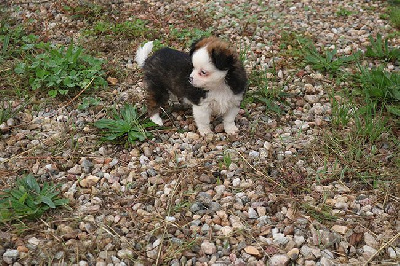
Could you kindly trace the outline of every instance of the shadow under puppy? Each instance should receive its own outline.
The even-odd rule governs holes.
[[[247,77],[242,63],[236,51],[226,42],[216,37],[207,37],[193,43],[189,54],[169,48],[163,48],[155,52],[152,56],[148,57],[152,50],[153,46],[152,42],[148,42],[142,47],[138,48],[135,59],[139,67],[143,67],[144,75],[144,83],[147,90],[147,106],[151,121],[159,125],[164,125],[160,115],[160,108],[168,103],[170,93],[174,94],[178,99],[182,99],[192,105],[194,120],[201,135],[211,133],[210,120],[212,115],[222,115],[225,133],[232,134],[237,133],[238,129],[235,124],[235,118],[238,113],[247,85]]]

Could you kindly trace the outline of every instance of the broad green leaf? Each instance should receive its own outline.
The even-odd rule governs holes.
[[[54,208],[56,207],[54,203],[51,198],[43,195],[41,195],[40,198],[41,202],[47,204],[50,208]]]

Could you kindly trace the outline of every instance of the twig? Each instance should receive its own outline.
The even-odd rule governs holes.
[[[369,262],[371,262],[374,257],[381,251],[389,245],[391,245],[400,235],[400,233],[397,233],[396,235],[387,242],[382,245],[366,262],[364,265],[364,266],[368,266]]]
[[[77,95],[64,105],[59,109],[62,109],[66,107],[70,104],[77,98],[86,90],[87,90],[89,86],[90,86],[93,81],[95,77],[93,77],[90,81]]]

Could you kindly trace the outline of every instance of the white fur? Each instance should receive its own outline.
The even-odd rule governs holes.
[[[212,90],[215,86],[220,84],[224,79],[228,71],[223,71],[216,68],[213,64],[206,47],[202,47],[194,52],[192,56],[193,70],[190,76],[192,78],[192,82],[193,86],[203,88],[207,90]],[[201,71],[206,71],[208,75],[204,76],[200,75]]]
[[[193,53],[192,60],[194,68],[191,74],[192,82],[193,86],[204,88],[208,91],[207,96],[198,106],[193,105],[193,114],[196,124],[201,135],[207,134],[211,132],[210,125],[210,118],[212,114],[223,116],[225,133],[232,134],[237,133],[238,129],[235,124],[235,118],[238,113],[243,94],[234,95],[230,87],[225,82],[225,77],[228,71],[221,71],[214,66],[206,48],[207,47],[203,47]],[[206,71],[207,75],[201,75],[201,71]]]
[[[156,124],[160,126],[163,126],[163,122],[161,118],[159,113],[157,113],[153,115],[150,118],[150,120],[154,122]]]
[[[200,102],[199,106],[193,105],[193,114],[196,124],[201,135],[207,134],[211,132],[210,127],[210,119],[211,115],[222,115],[223,117],[224,128],[226,133],[231,134],[236,133],[238,129],[235,124],[235,118],[239,111],[240,103],[243,97],[243,94],[234,95],[232,91],[228,85],[223,82],[218,84],[214,84],[214,88],[208,91],[207,97]]]
[[[153,41],[152,41],[145,43],[143,46],[138,48],[136,53],[135,60],[139,67],[142,68],[144,65],[145,61],[150,53],[152,52],[153,46]]]

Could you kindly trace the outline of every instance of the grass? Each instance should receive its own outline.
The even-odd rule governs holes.
[[[400,29],[400,7],[396,6],[394,6],[390,8],[389,14],[389,18],[392,24],[395,28]]]
[[[147,119],[143,119],[141,115],[138,112],[136,108],[131,105],[126,104],[119,112],[113,109],[113,118],[107,119],[101,119],[95,122],[94,124],[97,128],[102,129],[103,137],[102,139],[105,141],[119,141],[125,138],[127,138],[128,143],[132,144],[138,141],[143,141],[151,137],[152,135],[147,129],[155,126],[155,124]]]
[[[106,36],[114,38],[119,37],[117,38],[122,38],[131,40],[140,37],[145,37],[152,40],[154,32],[148,27],[148,21],[137,18],[132,18],[131,20],[127,20],[122,22],[115,22],[103,20],[98,21],[93,24],[92,28],[85,30],[84,33],[85,35],[94,36]]]
[[[10,118],[13,116],[13,111],[11,105],[12,104],[7,104],[3,103],[3,106],[0,106],[0,124],[4,123],[5,122]]]
[[[390,47],[389,44],[388,38],[383,39],[382,35],[381,34],[377,34],[376,39],[369,35],[369,39],[371,43],[371,45],[367,47],[367,49],[365,53],[365,56],[376,59],[379,59],[387,61],[393,61],[393,62],[400,59],[400,49],[398,48]]]
[[[251,103],[256,102],[264,104],[266,109],[266,113],[272,113],[281,114],[282,112],[281,106],[276,103],[279,102],[283,103],[285,97],[290,96],[283,92],[282,87],[277,87],[269,85],[271,82],[269,77],[268,79],[268,69],[262,70],[254,70],[249,77],[250,87],[253,86],[259,88],[255,91],[249,91],[247,94],[243,104],[245,105]]]
[[[343,7],[341,7],[336,11],[336,15],[338,16],[347,17],[353,14],[353,11],[347,9]]]
[[[338,52],[336,48],[332,50],[327,50],[326,49],[324,53],[320,53],[312,42],[306,39],[302,44],[305,55],[304,59],[306,64],[310,65],[316,70],[320,71],[324,73],[328,73],[334,76],[338,75],[341,69],[346,66],[352,63],[357,62],[360,56],[360,52],[347,56],[343,55],[343,56],[338,55]]]
[[[28,58],[15,67],[15,72],[25,79],[33,91],[39,90],[43,90],[47,92],[49,96],[54,97],[58,95],[66,95],[71,91],[81,90],[87,86],[92,82],[94,88],[107,87],[107,81],[103,78],[105,73],[102,69],[103,60],[85,54],[83,48],[70,44],[67,48],[62,46],[58,47],[47,45],[43,46],[44,51],[34,56]]]
[[[371,69],[367,69],[360,67],[361,74],[358,77],[361,84],[360,89],[361,94],[366,98],[370,98],[382,103],[389,102],[400,102],[400,74],[396,72],[389,72],[383,69],[383,67],[379,67]]]
[[[97,98],[91,97],[85,97],[84,99],[83,97],[81,104],[78,105],[78,109],[81,110],[85,110],[92,106],[97,106],[101,104],[101,100]]]
[[[29,174],[24,177],[17,180],[14,188],[4,190],[0,195],[0,222],[11,222],[23,219],[34,220],[39,218],[46,212],[51,209],[55,209],[62,206],[67,206],[68,200],[59,197],[59,191],[57,191],[57,186],[46,182],[41,185],[37,182],[33,175]]]
[[[324,204],[323,205],[322,207],[316,207],[306,203],[305,203],[301,205],[301,208],[309,215],[321,223],[322,223],[325,221],[336,221],[337,219],[337,217],[331,214],[331,209],[328,205]]]

